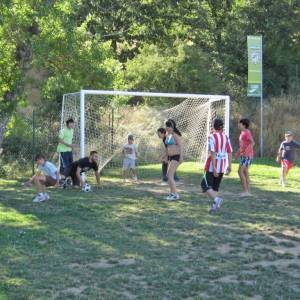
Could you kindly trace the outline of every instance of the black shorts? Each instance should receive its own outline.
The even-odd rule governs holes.
[[[219,173],[219,176],[217,177],[216,178],[213,174],[213,172],[205,172],[204,176],[202,180],[201,185],[203,193],[207,192],[210,188],[211,189],[217,192],[219,189],[219,187],[223,177],[223,173]]]
[[[171,155],[173,156],[168,156],[168,161],[170,161],[174,160],[178,162],[180,161],[180,155]]]
[[[64,170],[62,174],[67,178],[67,177],[71,177],[72,178],[72,182],[74,186],[80,186],[80,181],[77,176],[75,171],[74,173],[74,171],[71,166],[68,167]]]

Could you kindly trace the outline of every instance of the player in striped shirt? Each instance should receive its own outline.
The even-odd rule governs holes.
[[[202,180],[201,185],[203,192],[207,194],[213,201],[210,211],[210,213],[216,213],[220,206],[222,202],[222,198],[218,196],[218,192],[220,184],[222,180],[223,174],[229,174],[231,171],[232,153],[232,149],[231,145],[230,140],[223,131],[224,124],[222,119],[215,119],[213,125],[214,131],[208,138],[208,156],[205,165],[205,171],[204,176]]]

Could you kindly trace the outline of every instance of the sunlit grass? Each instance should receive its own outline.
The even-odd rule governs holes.
[[[189,162],[182,164],[178,172],[184,184],[180,186],[182,200],[174,203],[164,201],[168,189],[159,185],[160,164],[143,166],[138,168],[142,182],[138,184],[123,184],[119,169],[104,170],[104,188],[87,193],[71,190],[50,190],[51,199],[48,203],[32,204],[33,189],[23,189],[17,181],[0,181],[0,299],[186,299],[297,299],[299,292],[300,265],[298,252],[300,240],[299,168],[294,168],[289,175],[289,186],[285,188],[278,185],[279,166],[272,162],[256,160],[250,170],[254,198],[238,198],[241,188],[237,174],[237,164],[233,165],[232,175],[225,177],[221,187],[224,203],[219,214],[212,216],[208,215],[209,202],[200,189],[200,182],[203,171],[201,165]]]

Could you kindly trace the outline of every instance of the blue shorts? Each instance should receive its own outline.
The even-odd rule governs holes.
[[[250,167],[251,164],[253,159],[250,157],[241,156],[240,159],[240,166],[249,167]]]

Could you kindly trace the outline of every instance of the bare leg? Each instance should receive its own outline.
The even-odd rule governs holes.
[[[174,175],[178,166],[179,166],[179,162],[173,160],[169,162],[167,174],[169,187],[170,187],[170,191],[172,194],[176,194],[176,185],[174,179]]]
[[[243,190],[243,193],[248,193],[248,190],[247,179],[245,175],[245,170],[244,172],[245,167],[243,166],[239,166],[238,172],[242,186]]]
[[[282,185],[284,186],[286,183],[286,178],[288,171],[289,170],[285,167],[282,167],[281,172],[281,177]]]
[[[45,191],[45,185],[41,183],[47,179],[43,176],[37,176],[37,175],[33,177],[33,181],[36,187],[38,193],[44,193]]]
[[[249,171],[249,167],[245,167],[244,170],[244,175],[246,179],[247,190],[249,194],[251,193],[250,190],[250,182]]]

